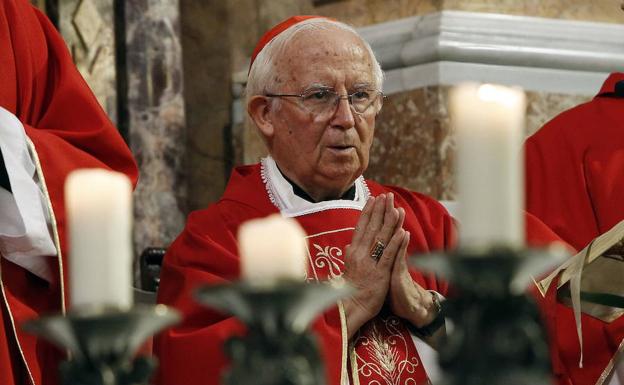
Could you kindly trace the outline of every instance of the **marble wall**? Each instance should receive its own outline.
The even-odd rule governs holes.
[[[134,193],[134,251],[137,258],[146,247],[167,247],[182,230],[188,210],[187,189],[187,157],[186,126],[184,110],[182,52],[178,1],[167,0],[135,0],[126,2],[118,0],[33,0],[36,5],[50,13],[58,11],[58,26],[78,68],[111,120],[118,125],[129,145],[139,166],[140,177]]]
[[[67,43],[76,65],[87,82],[101,105],[114,123],[118,123],[117,76],[115,49],[115,40],[113,0],[58,0],[59,29]]]
[[[508,14],[574,20],[597,21],[603,22],[624,23],[624,12],[620,11],[621,1],[617,0],[503,0],[369,0],[365,1],[355,0],[347,0],[319,6],[315,9],[315,13],[336,18],[359,27],[442,10],[456,10]]]
[[[397,185],[440,198],[447,199],[452,195],[452,164],[454,153],[453,139],[449,125],[446,107],[446,89],[434,86],[391,95],[386,100],[380,114],[377,119],[375,140],[371,152],[370,166],[365,176],[385,184]]]
[[[398,185],[421,192],[442,200],[452,200],[457,196],[453,180],[455,155],[455,142],[447,111],[449,86],[432,86],[390,95],[387,99],[377,121],[376,130],[376,139],[371,150],[371,164],[365,176],[386,184]],[[537,92],[527,92],[526,134],[530,135],[541,127],[546,122],[559,113],[580,103],[587,101],[590,97]]]
[[[135,0],[125,3],[128,88],[129,139],[131,148],[139,165],[140,177],[135,193],[135,251],[138,256],[147,246],[166,247],[182,231],[187,211],[187,186],[186,182],[187,166],[185,162],[186,140],[183,91],[182,52],[180,41],[180,32],[178,2],[169,0]]]

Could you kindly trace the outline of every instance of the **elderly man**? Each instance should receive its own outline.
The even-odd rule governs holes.
[[[158,301],[176,307],[186,315],[183,325],[165,332],[154,344],[160,361],[160,384],[218,384],[226,359],[221,351],[223,341],[243,329],[237,321],[197,305],[192,296],[193,290],[203,284],[235,280],[239,274],[239,260],[235,235],[241,222],[277,212],[297,219],[308,234],[308,281],[327,280],[342,276],[356,289],[355,294],[324,314],[314,325],[326,366],[328,384],[358,383],[365,384],[426,384],[428,376],[416,349],[413,334],[426,340],[443,330],[443,321],[439,315],[439,294],[446,295],[447,285],[434,276],[407,270],[406,253],[424,253],[449,247],[454,243],[453,221],[444,208],[431,198],[396,187],[383,186],[361,177],[368,164],[376,117],[382,106],[382,72],[368,44],[351,28],[339,22],[317,17],[294,17],[275,27],[262,38],[252,57],[247,89],[247,112],[268,146],[270,155],[259,164],[236,168],[221,200],[205,210],[191,214],[185,230],[174,243],[165,258]]]
[[[447,286],[432,276],[407,271],[405,252],[425,252],[450,246],[453,241],[452,220],[442,206],[430,198],[398,188],[387,188],[361,177],[368,164],[376,117],[382,106],[382,72],[368,44],[351,28],[341,23],[318,17],[295,17],[279,25],[265,35],[254,52],[247,88],[247,104],[249,116],[266,142],[270,155],[259,164],[235,169],[221,201],[207,209],[191,214],[185,231],[173,244],[164,262],[158,301],[180,308],[187,318],[184,324],[165,333],[156,343],[156,352],[161,358],[160,383],[218,384],[225,359],[221,352],[222,341],[242,328],[235,320],[201,308],[192,298],[193,289],[202,284],[236,279],[239,273],[236,239],[237,228],[244,221],[277,212],[297,219],[309,235],[309,280],[326,280],[343,275],[357,290],[355,295],[326,313],[314,326],[321,341],[321,352],[325,359],[329,384],[344,383],[348,377],[358,376],[362,383],[415,380],[420,385],[428,381],[409,330],[415,330],[425,336],[432,335],[441,322],[433,322],[438,314],[438,296],[432,290],[445,294]]]

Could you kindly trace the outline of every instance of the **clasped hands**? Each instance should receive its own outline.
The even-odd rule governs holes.
[[[404,208],[394,208],[394,195],[391,193],[369,198],[362,212],[355,229],[351,244],[346,247],[344,277],[355,290],[355,294],[343,301],[346,316],[349,339],[368,321],[378,314],[386,301],[392,312],[418,328],[424,327],[432,322],[437,315],[437,308],[433,301],[432,294],[413,281],[407,266],[407,249],[411,234],[402,228],[405,216]]]

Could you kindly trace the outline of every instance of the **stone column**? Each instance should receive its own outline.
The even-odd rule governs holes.
[[[128,127],[130,144],[139,166],[140,178],[135,193],[135,252],[138,256],[147,246],[167,247],[183,228],[186,212],[185,146],[185,123],[179,17],[178,0],[134,0],[125,2],[126,56],[128,96]]]
[[[118,123],[117,104],[117,87],[115,47],[115,26],[113,0],[58,0],[59,29],[68,45],[76,65],[87,82],[101,105],[114,123]],[[37,3],[45,4],[48,9],[53,2],[41,0]]]
[[[242,162],[240,147],[249,141],[241,125],[233,126],[232,99],[241,92],[240,86],[232,88],[233,79],[246,78],[249,57],[258,38],[270,27],[288,16],[311,11],[310,0],[207,0],[203,1],[189,0],[180,0],[185,79],[193,79],[186,82],[184,91],[187,121],[188,147],[187,151],[190,189],[188,199],[190,209],[199,209],[218,199],[223,192],[232,167]]]
[[[230,44],[228,25],[228,1],[212,1],[180,0],[184,73],[185,79],[190,79],[186,83],[184,93],[187,116],[187,143],[188,175],[189,186],[193,186],[188,192],[189,210],[204,208],[219,198],[225,187],[225,183],[231,167],[230,122],[230,111],[228,102],[231,98]]]

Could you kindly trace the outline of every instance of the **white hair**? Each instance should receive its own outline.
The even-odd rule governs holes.
[[[254,95],[259,95],[269,92],[277,92],[273,89],[278,85],[274,75],[276,68],[276,60],[284,51],[287,46],[298,33],[302,31],[317,30],[328,30],[332,28],[338,28],[350,32],[360,39],[368,52],[373,65],[373,74],[375,86],[378,90],[382,90],[383,82],[383,72],[379,63],[375,56],[371,46],[360,35],[354,28],[344,23],[322,18],[311,18],[296,24],[290,27],[275,37],[260,51],[252,65],[248,77],[245,95],[245,100],[246,106]]]

